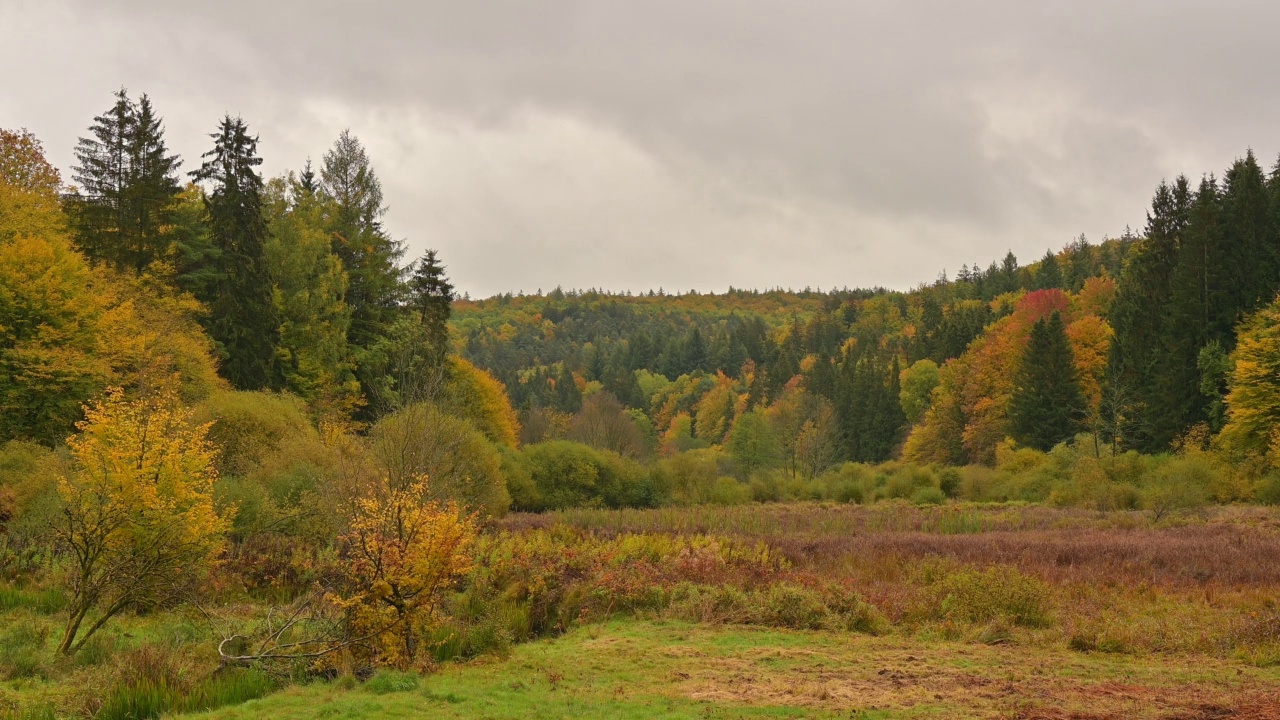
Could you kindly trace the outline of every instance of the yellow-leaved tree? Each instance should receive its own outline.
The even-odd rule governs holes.
[[[1227,420],[1220,438],[1227,448],[1244,456],[1260,459],[1271,468],[1280,467],[1280,297],[1241,323],[1238,330],[1238,344],[1231,357],[1233,366],[1229,383],[1230,390],[1226,398]]]
[[[215,510],[213,496],[215,449],[207,438],[208,426],[192,423],[192,411],[182,405],[174,381],[157,388],[144,397],[128,398],[118,389],[110,389],[103,400],[85,408],[85,419],[76,425],[80,432],[67,440],[72,463],[57,485],[64,509],[56,533],[74,561],[68,575],[69,615],[58,652],[72,655],[109,620],[127,608],[169,603],[181,599],[210,568],[229,519]]]
[[[349,590],[335,600],[346,612],[349,638],[365,638],[379,665],[412,666],[417,656],[419,632],[430,622],[445,592],[470,566],[469,549],[476,533],[472,518],[462,515],[456,503],[423,502],[428,495],[425,475],[407,487],[385,487],[382,491],[357,501],[349,532],[341,541],[346,562],[342,566]]]

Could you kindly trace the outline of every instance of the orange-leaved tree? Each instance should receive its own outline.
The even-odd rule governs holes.
[[[111,618],[130,607],[164,604],[181,599],[210,567],[229,519],[215,510],[213,496],[215,449],[206,438],[208,426],[193,424],[191,411],[182,405],[173,382],[144,397],[128,399],[119,389],[109,390],[104,400],[85,408],[85,419],[76,425],[81,432],[67,440],[72,463],[57,485],[64,509],[56,532],[74,560],[69,573],[69,616],[58,652],[72,655]],[[82,625],[96,608],[97,616],[82,632]]]
[[[454,502],[423,501],[428,494],[426,476],[422,476],[406,487],[387,487],[357,501],[349,532],[341,540],[345,562],[341,569],[348,584],[347,592],[333,600],[345,610],[349,638],[360,639],[371,649],[375,663],[410,667],[417,657],[419,632],[430,623],[444,593],[458,577],[470,569],[469,549],[476,533],[472,517],[463,515]]]

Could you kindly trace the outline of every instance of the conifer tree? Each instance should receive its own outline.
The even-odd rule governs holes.
[[[105,113],[95,117],[90,128],[91,137],[81,137],[75,151],[77,163],[72,169],[73,177],[83,195],[83,199],[71,207],[77,245],[92,260],[111,259],[124,245],[124,228],[127,223],[125,198],[130,170],[129,145],[134,122],[135,108],[123,87],[115,95],[115,102]]]
[[[1203,178],[1189,212],[1188,221],[1177,250],[1177,265],[1173,273],[1171,293],[1160,334],[1160,350],[1154,365],[1152,383],[1144,389],[1150,406],[1151,445],[1146,450],[1162,450],[1189,427],[1206,419],[1207,401],[1199,390],[1198,358],[1201,350],[1213,338],[1213,319],[1222,314],[1223,296],[1214,290],[1214,277],[1220,277],[1223,261],[1221,196],[1215,178],[1211,175]]]
[[[1234,347],[1234,329],[1242,319],[1273,299],[1280,284],[1280,272],[1275,264],[1275,242],[1270,214],[1270,199],[1265,176],[1253,153],[1249,151],[1244,159],[1237,160],[1224,176],[1221,200],[1222,251],[1220,263],[1211,268],[1210,285],[1220,302],[1210,315],[1212,340],[1219,341],[1227,351]]]
[[[404,251],[402,244],[389,237],[381,225],[381,219],[386,212],[381,185],[359,140],[348,130],[343,130],[331,150],[325,153],[321,170],[324,190],[336,201],[337,211],[332,228],[334,251],[342,260],[349,277],[346,301],[353,312],[349,335],[351,344],[360,348],[369,348],[396,319],[401,295],[401,272],[399,263]]]
[[[1020,444],[1044,451],[1071,438],[1082,428],[1086,407],[1062,317],[1056,310],[1048,320],[1038,320],[1032,327],[1029,342],[1016,374],[1014,390],[1009,409],[1010,428],[1014,439]]]
[[[162,120],[156,114],[148,96],[143,93],[138,102],[129,145],[131,168],[125,199],[129,217],[129,236],[125,249],[123,260],[139,274],[151,263],[165,255],[168,245],[164,230],[171,221],[174,201],[182,189],[177,176],[180,163],[179,156],[169,154],[164,140]]]
[[[1158,424],[1157,405],[1152,401],[1161,388],[1158,371],[1165,349],[1163,334],[1173,290],[1173,278],[1179,263],[1180,246],[1189,221],[1193,196],[1186,176],[1179,176],[1172,185],[1162,182],[1157,188],[1148,217],[1145,235],[1124,266],[1111,314],[1115,334],[1110,354],[1104,404],[1109,411],[1117,439],[1126,446],[1151,452],[1160,450],[1163,439],[1152,430]]]
[[[1040,290],[1044,289],[1061,288],[1064,282],[1062,271],[1055,254],[1051,251],[1047,251],[1035,276],[1034,289]]]
[[[447,353],[449,345],[449,332],[448,323],[451,313],[454,290],[445,273],[445,266],[439,261],[436,249],[428,249],[416,264],[409,285],[411,306],[418,315],[423,329],[429,355],[434,364],[439,364]]]
[[[263,212],[263,181],[255,169],[262,161],[257,154],[257,136],[250,136],[243,120],[228,115],[221,121],[218,131],[210,135],[215,147],[203,155],[204,164],[191,174],[198,180],[211,183],[212,189],[205,199],[212,237],[220,252],[217,297],[210,309],[209,330],[224,354],[223,374],[236,387],[242,389],[260,389],[276,386],[275,356],[278,332],[271,280],[266,266],[264,248],[269,229]]]
[[[135,104],[123,88],[115,94],[116,101],[108,111],[94,119],[90,138],[81,138],[75,152],[78,164],[72,170],[84,194],[69,206],[78,243],[89,258],[139,273],[156,260],[165,256],[170,244],[164,230],[172,223],[175,201],[181,190],[177,175],[180,158],[167,152],[162,123],[145,93]]]

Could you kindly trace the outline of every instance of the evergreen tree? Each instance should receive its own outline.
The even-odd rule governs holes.
[[[315,195],[320,189],[320,186],[313,168],[311,159],[308,157],[298,179],[298,187],[303,193]]]
[[[278,333],[271,280],[265,262],[264,248],[268,232],[262,201],[263,181],[255,169],[262,161],[257,154],[257,136],[250,136],[244,121],[227,116],[221,121],[218,131],[211,134],[215,147],[203,155],[203,166],[192,174],[196,179],[212,184],[212,190],[205,199],[212,237],[220,253],[217,297],[210,309],[208,329],[224,354],[223,375],[236,387],[242,389],[262,389],[276,385],[275,355]]]
[[[1034,289],[1051,289],[1063,287],[1064,281],[1062,271],[1055,254],[1047,250],[1035,275]]]
[[[1020,444],[1044,451],[1071,438],[1081,429],[1086,412],[1085,400],[1081,389],[1070,346],[1060,314],[1055,311],[1046,323],[1042,318],[1033,325],[1028,345],[1016,374],[1009,414],[1012,436]]]
[[[1164,449],[1180,434],[1193,425],[1207,419],[1207,400],[1199,390],[1198,358],[1201,350],[1213,337],[1213,318],[1222,315],[1222,296],[1214,292],[1214,278],[1220,277],[1223,258],[1221,215],[1221,196],[1214,176],[1206,176],[1202,181],[1190,210],[1188,222],[1177,251],[1178,260],[1172,279],[1172,290],[1160,337],[1161,349],[1154,366],[1153,383],[1145,389],[1152,412],[1150,417],[1151,439],[1150,451]]]
[[[68,208],[79,247],[92,259],[140,273],[154,261],[165,256],[170,242],[164,231],[173,221],[174,203],[181,189],[177,176],[180,157],[169,154],[164,140],[162,123],[145,93],[135,104],[123,88],[115,94],[116,101],[108,111],[95,118],[90,130],[92,137],[81,137],[75,152],[77,165],[73,167],[74,177],[84,194],[71,202]]]
[[[1242,319],[1273,299],[1280,284],[1280,272],[1275,263],[1276,240],[1270,213],[1270,198],[1264,173],[1251,150],[1244,159],[1237,160],[1225,174],[1221,198],[1222,253],[1220,263],[1211,268],[1210,285],[1219,302],[1210,315],[1210,339],[1220,342],[1227,351],[1234,347],[1234,329]]]
[[[324,155],[321,173],[324,189],[336,202],[337,210],[332,228],[334,251],[342,260],[349,277],[346,301],[352,312],[349,338],[352,345],[362,348],[370,347],[396,318],[401,292],[401,272],[398,264],[404,252],[402,244],[390,238],[381,226],[381,219],[385,212],[381,185],[359,140],[348,130],[343,130],[332,149]]]
[[[1164,330],[1173,292],[1173,279],[1178,266],[1182,237],[1189,223],[1193,196],[1186,176],[1179,176],[1172,186],[1163,182],[1157,188],[1148,217],[1145,235],[1124,265],[1110,317],[1115,333],[1110,352],[1104,406],[1108,408],[1116,439],[1126,446],[1152,452],[1162,450],[1164,438],[1154,430],[1159,424],[1158,403],[1153,402],[1163,384],[1159,372],[1165,350]]]
[[[103,114],[95,117],[89,129],[92,137],[80,137],[75,153],[78,164],[72,167],[73,177],[83,195],[82,200],[71,207],[71,213],[78,247],[92,260],[114,259],[113,255],[124,246],[123,229],[127,225],[125,197],[130,169],[129,146],[136,109],[122,87],[115,95],[116,102]]]
[[[454,288],[445,274],[445,266],[439,261],[437,251],[429,248],[416,264],[409,283],[410,305],[417,313],[425,332],[425,339],[432,359],[437,365],[443,360],[449,349],[449,323],[454,295]]]
[[[124,259],[136,272],[141,273],[146,267],[166,254],[169,242],[164,230],[172,221],[174,201],[182,189],[178,179],[180,156],[169,154],[164,140],[162,120],[155,113],[149,97],[143,93],[138,102],[129,145],[130,149],[131,170],[125,198],[129,221],[129,230]]]

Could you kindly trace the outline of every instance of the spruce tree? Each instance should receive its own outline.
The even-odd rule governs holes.
[[[180,158],[169,153],[165,144],[163,126],[148,96],[142,95],[136,104],[123,88],[115,94],[116,101],[108,111],[95,118],[90,130],[93,137],[80,138],[75,153],[78,164],[72,170],[83,194],[70,203],[69,210],[78,245],[93,260],[107,262],[122,270],[128,269],[140,274],[149,264],[166,256],[170,242],[164,230],[173,223],[174,207],[181,188],[177,176]]]
[[[1187,228],[1193,196],[1186,176],[1179,176],[1172,185],[1162,182],[1157,188],[1148,217],[1145,235],[1124,265],[1110,317],[1115,333],[1109,358],[1104,407],[1108,408],[1116,440],[1125,446],[1150,452],[1161,451],[1166,440],[1156,429],[1160,424],[1159,404],[1153,401],[1165,384],[1160,374],[1165,351],[1164,333],[1183,236]]]
[[[1152,446],[1144,449],[1159,450],[1167,448],[1173,440],[1191,426],[1207,419],[1208,404],[1199,390],[1199,375],[1197,363],[1201,349],[1213,338],[1214,318],[1222,315],[1224,295],[1215,291],[1215,278],[1221,277],[1223,261],[1222,202],[1216,179],[1211,175],[1203,178],[1189,212],[1188,222],[1177,251],[1177,264],[1171,282],[1172,290],[1160,336],[1160,351],[1154,366],[1153,383],[1145,389],[1152,412],[1150,417]]]
[[[429,248],[416,264],[409,285],[411,307],[417,313],[422,326],[431,364],[439,365],[449,350],[449,331],[448,324],[451,314],[451,306],[454,296],[454,288],[445,274],[445,266],[439,261],[437,251]]]
[[[313,169],[311,159],[308,157],[298,179],[298,187],[304,193],[313,195],[321,189],[316,174]]]
[[[1270,198],[1264,173],[1250,150],[1244,159],[1237,160],[1224,176],[1221,201],[1222,250],[1220,263],[1211,268],[1210,286],[1220,302],[1210,315],[1210,339],[1220,342],[1227,351],[1234,347],[1234,329],[1242,319],[1273,299],[1280,284],[1280,271],[1275,264],[1273,229],[1270,214]]]
[[[130,164],[130,139],[135,118],[135,107],[122,87],[115,95],[115,102],[105,113],[95,117],[90,128],[91,137],[81,137],[75,151],[77,165],[72,167],[73,177],[83,196],[70,208],[77,244],[90,260],[115,262],[125,243],[125,227],[128,223],[125,198],[129,182]]]
[[[1047,451],[1059,443],[1070,439],[1082,428],[1086,407],[1062,317],[1056,310],[1048,320],[1038,320],[1032,328],[1028,345],[1015,377],[1015,384],[1009,412],[1010,427],[1013,438],[1021,445]]]
[[[399,263],[404,251],[402,244],[390,238],[380,224],[385,211],[381,185],[359,140],[348,130],[343,130],[332,149],[325,153],[321,173],[324,190],[336,201],[337,209],[332,226],[334,251],[343,261],[349,280],[346,302],[353,309],[349,337],[352,346],[369,348],[396,319],[401,296],[401,272]]]
[[[175,201],[181,189],[178,179],[180,157],[169,154],[165,143],[162,120],[155,113],[149,97],[143,93],[138,102],[129,144],[130,156],[130,171],[125,200],[129,220],[127,241],[122,260],[139,274],[153,262],[165,256],[168,246],[165,228],[172,223]]]
[[[191,174],[198,180],[209,183],[213,188],[206,198],[211,234],[219,250],[218,296],[211,306],[208,322],[210,334],[219,345],[225,358],[222,373],[236,388],[253,390],[275,386],[277,378],[274,365],[278,331],[272,296],[273,290],[264,255],[264,247],[268,232],[262,201],[263,181],[255,169],[262,161],[257,154],[258,137],[249,135],[244,121],[227,116],[221,121],[218,131],[210,135],[215,147],[204,155],[202,167]]]
[[[1061,288],[1064,282],[1062,271],[1055,254],[1047,250],[1035,275],[1035,281],[1034,288],[1038,290],[1047,289]]]

